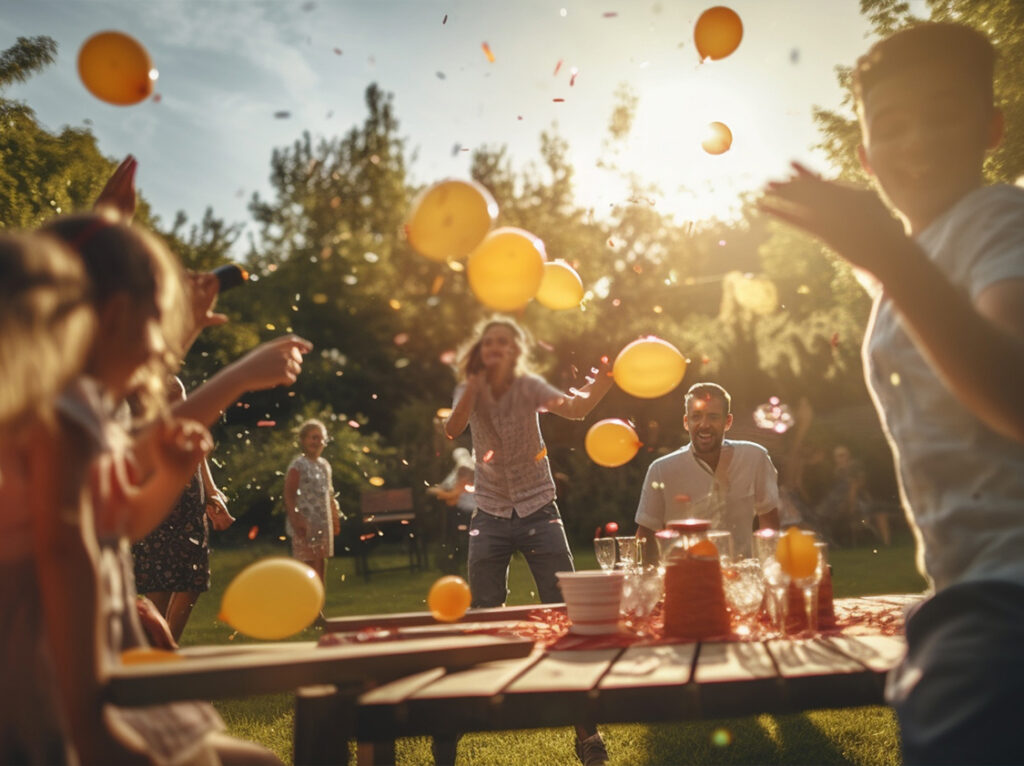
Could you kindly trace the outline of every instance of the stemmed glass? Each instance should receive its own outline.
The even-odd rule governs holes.
[[[753,633],[753,620],[763,604],[766,584],[760,561],[755,558],[741,558],[732,560],[723,570],[723,582],[726,600],[730,608],[737,617],[738,621],[737,634],[746,636]]]
[[[734,548],[731,532],[723,530],[711,530],[707,532],[708,539],[716,546],[719,553],[719,557],[723,566],[727,565],[734,557]]]
[[[817,555],[816,565],[812,573],[805,577],[793,579],[793,583],[802,590],[808,632],[813,633],[817,631],[818,602],[819,586],[827,564],[827,544],[820,542],[814,542]]]
[[[599,537],[594,539],[595,554],[597,562],[602,570],[607,571],[611,571],[615,565],[616,557],[616,539],[612,537]]]

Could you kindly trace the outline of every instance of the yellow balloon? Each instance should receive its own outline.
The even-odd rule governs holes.
[[[790,527],[780,538],[777,546],[776,557],[782,570],[795,579],[807,577],[813,574],[818,564],[819,552],[814,545],[815,539],[813,534],[806,533],[795,527]]]
[[[486,188],[476,182],[453,179],[449,179],[433,185],[420,194],[413,204],[406,223],[407,239],[416,251],[432,260],[441,261],[466,258],[483,239],[492,226],[498,214],[498,205]]]
[[[737,49],[743,37],[743,24],[737,13],[726,6],[715,6],[704,11],[700,16],[695,26],[694,35],[695,43],[702,60],[707,59],[715,60],[725,58]]]
[[[636,454],[641,444],[635,431],[629,424],[620,419],[607,419],[596,422],[588,431],[585,438],[585,448],[589,457],[597,464],[606,467],[618,467],[630,461]]]
[[[318,616],[323,606],[325,597],[323,585],[315,571],[307,565],[294,559],[283,557],[269,557],[249,565],[238,574],[228,586],[223,596],[219,618],[240,632],[254,638],[272,640],[286,638],[308,627]]]
[[[130,665],[148,663],[182,661],[184,658],[177,652],[168,650],[150,647],[133,647],[123,650],[120,654],[120,660],[123,665]]]
[[[708,123],[706,134],[702,142],[702,147],[707,154],[715,155],[719,155],[724,153],[730,149],[733,140],[733,136],[731,131],[727,125],[718,121]]]
[[[459,620],[465,614],[471,603],[471,594],[469,586],[463,578],[455,575],[449,575],[440,578],[433,584],[428,594],[427,604],[433,616],[437,621],[452,622]]]
[[[543,242],[530,232],[512,227],[503,227],[490,232],[470,255],[467,265],[467,275],[470,286],[479,301],[490,308],[500,311],[513,311],[522,308],[535,296],[543,278],[546,256]]]
[[[662,396],[673,390],[682,380],[687,368],[687,361],[675,346],[654,336],[648,336],[629,343],[620,351],[613,365],[613,377],[618,386],[631,395],[641,398],[654,398]]]
[[[544,264],[544,271],[541,283],[535,297],[539,304],[553,310],[563,310],[577,308],[584,295],[582,280],[574,269],[568,264],[563,261],[552,261]]]
[[[130,36],[116,31],[105,31],[93,35],[82,46],[78,54],[77,66],[80,78],[88,90],[97,98],[115,105],[130,105],[138,103],[151,95],[157,75],[148,52],[139,42]]]

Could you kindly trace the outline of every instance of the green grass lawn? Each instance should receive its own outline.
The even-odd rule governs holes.
[[[882,706],[779,716],[763,716],[688,724],[610,725],[601,727],[613,764],[667,764],[684,763],[729,764],[900,764],[898,729],[891,711]],[[430,584],[440,575],[436,569],[414,572],[403,569],[374,574],[369,582],[355,575],[352,558],[335,558],[329,563],[326,614],[334,616],[422,610]],[[890,547],[862,547],[830,551],[836,597],[899,592],[920,592],[925,584],[914,568],[912,543],[904,538]],[[567,728],[466,735],[459,744],[459,765],[578,764],[572,748],[572,732]],[[183,638],[182,645],[252,643],[216,618],[221,594],[236,572],[248,564],[268,555],[288,555],[285,544],[255,543],[245,548],[216,550],[212,556],[213,588],[199,600]],[[292,755],[292,695],[270,695],[216,703],[233,735],[263,743],[290,764]],[[523,560],[516,558],[510,574],[510,604],[537,603],[531,577]],[[397,763],[410,766],[433,763],[427,738],[409,738],[398,741]],[[404,563],[404,558],[398,550],[375,553],[370,562],[378,567]],[[591,550],[576,551],[576,568],[597,568]],[[295,640],[314,640],[320,632],[312,629],[295,636]]]

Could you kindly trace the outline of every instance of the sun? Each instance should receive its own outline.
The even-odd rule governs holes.
[[[773,153],[763,133],[764,110],[771,108],[766,94],[751,93],[748,84],[709,77],[701,70],[686,78],[663,78],[636,88],[639,100],[632,130],[615,158],[619,167],[643,182],[656,184],[661,193],[640,200],[681,223],[712,219],[733,220],[739,216],[744,194],[759,189],[778,169],[778,149]],[[578,189],[600,204],[609,204],[609,200],[630,201],[627,183],[607,172],[599,179],[596,173],[581,179]]]

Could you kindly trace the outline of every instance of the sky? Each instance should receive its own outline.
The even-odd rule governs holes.
[[[693,25],[709,3],[690,0],[449,0],[270,0],[0,0],[0,50],[20,36],[49,35],[58,42],[58,61],[25,84],[11,85],[3,95],[26,102],[49,130],[88,125],[105,155],[118,159],[131,152],[139,159],[138,187],[166,224],[182,209],[195,221],[208,206],[228,222],[248,222],[247,204],[254,191],[268,197],[271,151],[290,145],[307,130],[315,137],[341,135],[365,119],[364,88],[375,82],[394,95],[395,111],[411,157],[411,181],[422,184],[469,175],[471,149],[506,145],[517,168],[540,164],[539,133],[554,128],[568,142],[579,205],[600,212],[629,198],[620,178],[598,166],[607,149],[608,126],[618,89],[625,83],[639,100],[633,130],[614,159],[619,166],[660,189],[648,202],[681,222],[735,212],[741,192],[756,190],[798,158],[827,173],[827,161],[810,150],[818,137],[811,115],[814,105],[837,108],[842,99],[834,67],[852,64],[871,43],[856,0],[735,0],[729,4],[745,23],[742,44],[729,58],[701,63],[693,41]],[[77,77],[76,56],[84,40],[107,28],[134,35],[150,53],[159,72],[155,98],[130,107],[109,106],[90,95]],[[710,121],[723,121],[733,132],[733,147],[723,155],[708,156],[699,145]]]

